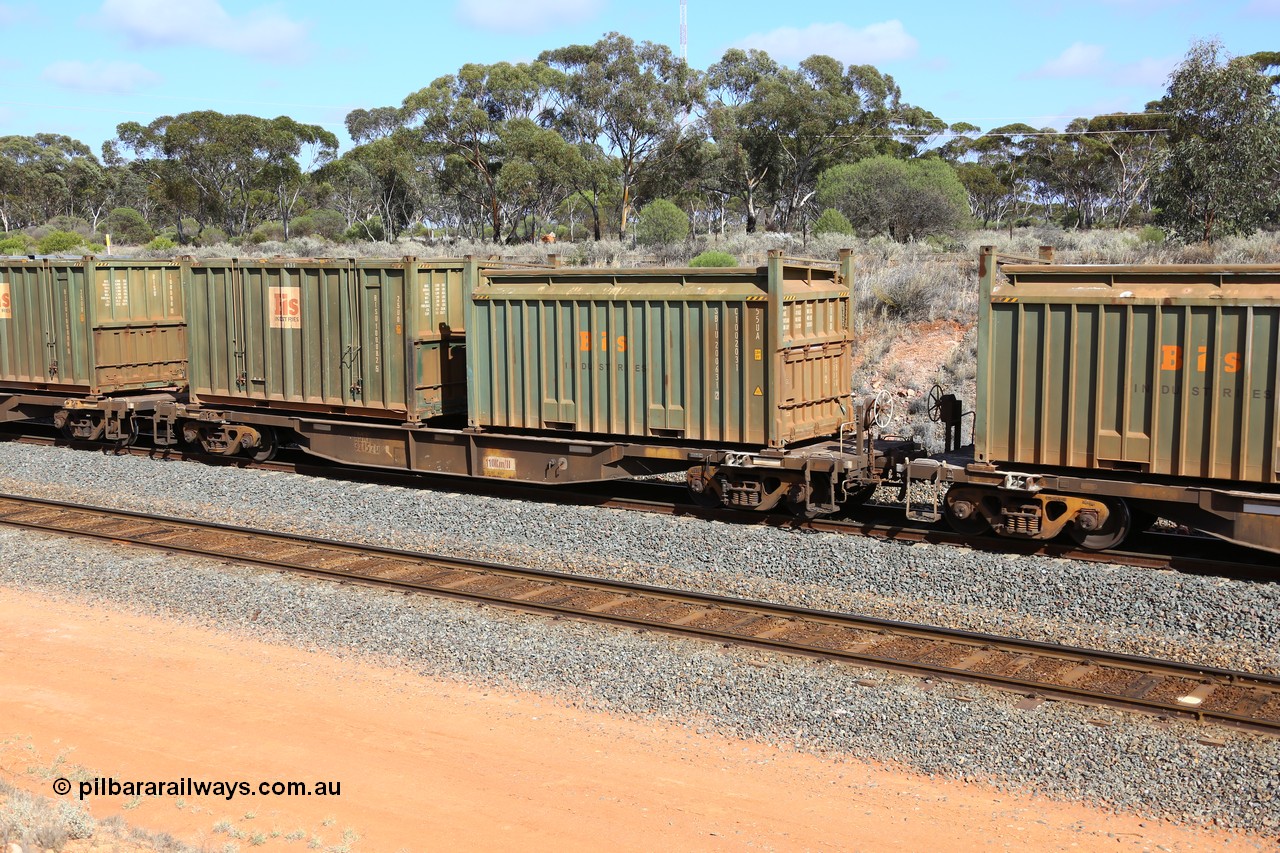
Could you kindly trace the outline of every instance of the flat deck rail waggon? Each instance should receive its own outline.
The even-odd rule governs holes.
[[[888,484],[904,490],[912,519],[948,522],[962,532],[1038,540],[1067,536],[1086,548],[1109,549],[1160,517],[1242,544],[1280,553],[1280,265],[1058,265],[1047,250],[1036,258],[1001,256],[988,246],[979,256],[978,399],[973,414],[938,388],[928,408],[947,425],[947,453],[928,458],[914,439],[887,435],[886,400],[862,400],[851,392],[853,256],[844,251],[837,261],[801,260],[773,251],[759,268],[566,269],[470,258],[298,258],[144,261],[110,258],[0,258],[0,421],[44,421],[76,440],[134,441],[265,461],[284,447],[343,465],[543,484],[569,484],[681,471],[696,502],[760,512],[783,506],[804,517],[838,512]],[[974,446],[959,449],[960,419],[974,415]],[[934,486],[926,502],[907,486]]]

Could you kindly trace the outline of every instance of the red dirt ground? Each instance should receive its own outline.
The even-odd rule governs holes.
[[[342,783],[338,797],[156,797],[92,796],[84,801],[97,818],[120,814],[133,826],[170,833],[201,849],[218,850],[235,838],[240,850],[305,850],[314,838],[324,851],[344,844],[353,851],[442,850],[947,850],[1263,850],[1273,843],[1256,837],[1181,826],[914,774],[861,762],[829,760],[646,721],[575,709],[543,697],[486,690],[301,649],[277,646],[175,622],[0,588],[0,779],[46,795],[55,776],[111,776],[118,780],[322,780]],[[65,850],[130,849],[127,845],[72,842]]]

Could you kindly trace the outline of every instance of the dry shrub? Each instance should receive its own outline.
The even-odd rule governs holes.
[[[976,319],[977,283],[967,264],[916,259],[867,264],[855,274],[856,313],[888,321],[916,322],[949,318],[967,324]]]
[[[1217,258],[1217,252],[1213,245],[1202,243],[1182,245],[1175,247],[1174,262],[1184,264],[1213,263]]]
[[[91,838],[95,831],[96,823],[90,814],[76,803],[36,796],[5,783],[0,785],[0,795],[5,798],[0,807],[0,844],[13,843],[40,850],[61,850],[69,840]]]

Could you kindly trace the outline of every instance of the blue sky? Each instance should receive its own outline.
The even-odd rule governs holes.
[[[0,0],[0,135],[56,132],[79,138],[97,151],[123,121],[149,122],[158,116],[202,109],[270,116],[284,115],[330,128],[349,146],[342,120],[351,109],[399,104],[406,95],[469,62],[524,61],[549,48],[594,41],[609,30],[679,48],[679,0],[448,0],[413,4],[370,0],[277,0],[69,0],[59,3]],[[769,0],[688,0],[688,59],[703,70],[731,46],[760,47],[789,66],[814,53],[827,53],[844,62],[871,63],[898,80],[905,100],[930,110],[947,122],[968,121],[987,129],[1015,121],[1060,127],[1075,116],[1139,109],[1164,93],[1167,74],[1196,39],[1218,37],[1232,55],[1280,49],[1280,0],[1047,0],[1031,2],[869,4],[820,0],[786,3]]]

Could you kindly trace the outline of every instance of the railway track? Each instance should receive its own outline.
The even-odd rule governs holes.
[[[1188,717],[1280,735],[1280,677],[1276,677],[884,620],[404,551],[17,496],[0,495],[0,524],[301,573],[346,583],[359,583],[540,613],[659,631],[904,672],[923,677],[970,681],[1026,695],[1027,706],[1051,698],[1133,709],[1164,716]]]
[[[966,536],[940,526],[922,526],[907,522],[898,507],[867,507],[859,520],[822,518],[804,521],[784,512],[761,514],[696,506],[686,501],[684,487],[649,482],[614,481],[594,487],[582,485],[572,490],[488,480],[471,480],[359,468],[344,468],[299,457],[258,463],[243,457],[221,457],[175,450],[163,452],[143,446],[120,450],[134,455],[315,476],[412,488],[430,487],[506,498],[582,505],[707,519],[739,524],[764,524],[793,529],[872,537],[890,541],[952,545],[1002,553],[1033,555],[1245,579],[1275,581],[1278,573],[1270,555],[1207,537],[1155,533],[1139,534],[1123,550],[1091,551],[1060,542],[1023,541],[991,536]],[[64,439],[2,431],[0,439],[50,446],[68,444]],[[84,446],[110,452],[110,445],[95,444]],[[631,494],[617,494],[623,483]]]

